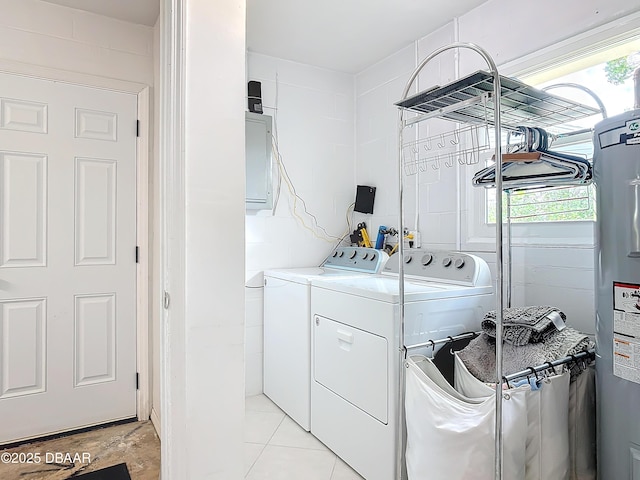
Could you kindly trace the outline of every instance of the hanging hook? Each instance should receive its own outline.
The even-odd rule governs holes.
[[[549,367],[555,376],[556,374],[557,376],[557,373],[552,363],[550,362],[545,362]]]
[[[446,167],[451,168],[453,167],[454,163],[454,154],[453,152],[448,155],[449,160],[445,162]]]
[[[472,165],[477,164],[479,160],[480,159],[476,160],[476,152],[474,149],[467,151],[465,161],[467,166],[468,165]]]
[[[452,133],[453,139],[450,140],[451,145],[458,145],[460,142],[459,134],[459,130],[454,130]]]
[[[504,384],[505,382],[507,386],[510,390],[512,388],[507,377],[505,376],[502,377]]]
[[[536,381],[539,381],[538,373],[534,367],[528,367],[528,368],[534,375],[536,379]]]
[[[573,366],[578,367],[578,360],[575,355],[571,354],[569,356],[571,357],[573,364]]]
[[[437,143],[437,146],[442,149],[443,148],[445,147],[445,138],[444,134],[440,134],[440,137],[441,141]]]

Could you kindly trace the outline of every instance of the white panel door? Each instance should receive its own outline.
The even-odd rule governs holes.
[[[0,444],[136,416],[136,267],[135,263],[136,221],[136,133],[137,99],[134,95],[0,73]]]

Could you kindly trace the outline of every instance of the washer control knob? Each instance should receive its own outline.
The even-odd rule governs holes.
[[[421,261],[424,266],[427,266],[431,264],[433,260],[433,256],[430,254],[426,254],[422,257]]]
[[[452,261],[453,260],[449,257],[447,257],[443,259],[442,264],[445,267],[449,267],[451,265]]]
[[[411,263],[412,259],[412,256],[410,255],[408,255],[404,257],[404,263],[407,264]]]
[[[367,254],[366,252],[362,254],[362,259],[365,260],[368,258],[368,252]]]
[[[377,257],[376,253],[372,253],[369,259],[370,261],[374,261]]]
[[[334,252],[332,256],[333,258],[334,256],[334,258],[338,256],[338,251],[334,251]]]
[[[339,255],[338,255],[340,258],[344,256],[344,251],[340,251]]]
[[[350,253],[349,259],[354,259],[356,257],[357,253],[358,252],[354,250],[351,254]]]
[[[465,263],[464,259],[463,258],[459,258],[457,259],[456,259],[454,264],[457,269],[460,269],[464,267]]]

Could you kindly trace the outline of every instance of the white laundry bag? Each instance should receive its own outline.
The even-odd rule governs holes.
[[[596,480],[597,475],[596,456],[596,402],[595,379],[595,367],[591,365],[581,372],[570,385],[569,415],[570,419],[569,425],[570,467],[570,480]]]
[[[527,424],[526,461],[526,480],[567,480],[569,476],[569,383],[570,379],[569,371],[559,375],[555,375],[541,380],[541,389],[527,392]],[[459,356],[455,354],[454,382],[456,390],[467,397],[480,398],[493,395],[493,388],[478,379],[470,373]]]
[[[494,454],[495,396],[478,399],[470,399],[457,392],[446,380],[431,361],[424,357],[411,357],[406,364],[406,392],[405,399],[407,434],[406,461],[408,480],[493,480],[495,465]],[[525,457],[527,422],[527,411],[526,396],[531,387],[525,386],[503,391],[503,478],[510,480],[525,480]]]

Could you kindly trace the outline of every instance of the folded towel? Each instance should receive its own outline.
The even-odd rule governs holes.
[[[517,346],[521,346],[531,343],[544,342],[547,337],[564,328],[565,314],[555,307],[547,306],[530,306],[524,307],[505,308],[503,312],[503,341]],[[482,330],[490,336],[495,338],[496,332],[496,311],[492,310],[486,314],[482,324]]]
[[[531,343],[521,346],[517,346],[507,343],[503,344],[503,377],[517,372],[584,351],[593,348],[594,342],[587,336],[568,326],[562,331],[548,336],[545,342]],[[475,377],[484,382],[495,382],[496,378],[495,369],[495,339],[483,333],[470,342],[468,346],[458,352],[459,356],[467,368]],[[568,365],[571,370],[572,381],[584,369],[584,365],[574,362]]]

